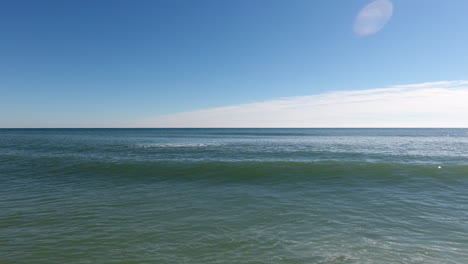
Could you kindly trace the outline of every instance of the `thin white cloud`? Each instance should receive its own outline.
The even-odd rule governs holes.
[[[380,31],[388,22],[392,16],[393,12],[393,4],[388,0],[376,0],[365,6],[358,14],[355,19],[354,23],[353,30],[357,35],[364,36],[371,35],[376,33]]]
[[[151,127],[468,127],[468,81],[446,81],[438,82],[394,86],[386,88],[367,90],[343,91],[332,92],[316,95],[285,98],[263,102],[215,108],[167,115],[140,122],[136,126]]]

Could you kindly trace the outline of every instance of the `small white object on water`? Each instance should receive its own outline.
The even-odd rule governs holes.
[[[441,169],[443,167],[439,166],[438,165],[438,169]]]

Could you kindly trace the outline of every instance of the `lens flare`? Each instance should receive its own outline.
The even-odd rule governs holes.
[[[353,29],[354,33],[360,36],[366,36],[374,34],[382,30],[384,26],[388,23],[392,16],[393,12],[393,4],[388,0],[376,0],[365,6],[358,14],[355,19]]]

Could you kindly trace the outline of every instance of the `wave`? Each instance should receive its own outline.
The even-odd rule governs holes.
[[[127,161],[120,160],[116,161],[93,161],[69,158],[22,158],[10,156],[12,157],[0,159],[0,166],[5,172],[37,175],[55,175],[59,176],[68,175],[75,175],[95,177],[118,177],[161,180],[203,180],[226,181],[264,181],[268,182],[283,181],[347,181],[367,179],[367,180],[396,181],[419,178],[457,179],[468,179],[468,165],[462,165],[450,164],[441,166],[437,164],[430,165],[395,163],[384,163],[340,161],[308,162],[284,161],[234,161],[230,162],[220,161]]]

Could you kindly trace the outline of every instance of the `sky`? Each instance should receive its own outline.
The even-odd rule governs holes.
[[[468,15],[468,0],[316,0],[239,0],[235,1],[213,0],[138,0],[134,1],[104,0],[29,0],[0,1],[0,127],[468,127],[468,109],[463,103],[468,101]]]

